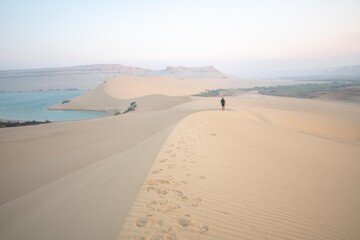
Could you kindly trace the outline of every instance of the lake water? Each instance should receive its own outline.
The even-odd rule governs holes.
[[[51,106],[62,103],[62,101],[71,99],[80,95],[86,91],[84,90],[78,90],[74,91],[52,91],[38,92],[0,93],[0,119],[15,120],[32,120],[43,121],[47,120],[54,121],[65,121],[87,119],[103,117],[109,115],[108,113],[99,111],[83,111],[61,110],[46,110]]]

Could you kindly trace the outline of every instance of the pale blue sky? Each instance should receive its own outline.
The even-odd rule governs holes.
[[[327,67],[354,64],[360,64],[360,0],[308,0],[290,1],[280,0],[274,1],[266,0],[240,1],[222,0],[218,1],[204,0],[158,1],[154,0],[134,1],[65,1],[32,1],[0,0],[0,69],[8,69],[65,66],[102,63],[117,63],[158,69],[170,65],[181,65],[192,66],[213,65],[228,73],[236,74],[248,72]]]

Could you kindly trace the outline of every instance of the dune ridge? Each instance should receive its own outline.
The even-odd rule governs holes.
[[[356,239],[360,238],[359,215],[353,213],[359,212],[360,180],[358,173],[360,152],[358,139],[359,133],[351,140],[345,132],[342,141],[332,141],[323,136],[316,136],[307,129],[307,133],[298,132],[282,123],[272,121],[269,114],[259,117],[263,109],[244,110],[238,103],[236,111],[195,113],[185,118],[171,133],[164,144],[145,180],[117,239],[309,239]],[[312,129],[321,128],[321,123],[305,115],[300,121],[304,124],[313,124]],[[307,101],[298,101],[301,108],[308,108]],[[274,115],[287,115],[276,111]],[[279,101],[277,105],[281,106],[285,102]]]
[[[88,110],[122,112],[128,108],[132,102],[136,102],[138,106],[136,111],[152,111],[168,109],[182,103],[191,101],[191,98],[186,96],[171,96],[155,92],[149,95],[144,95],[139,93],[136,95],[128,95],[124,94],[120,91],[121,87],[114,84],[109,80],[94,89],[83,94],[78,97],[71,99],[68,103],[60,104],[51,107],[50,110]],[[113,94],[114,90],[116,92],[120,92],[120,94]]]
[[[168,109],[179,104],[191,101],[190,95],[201,92],[206,89],[220,88],[226,86],[235,86],[234,81],[221,78],[212,78],[208,79],[194,78],[184,78],[169,76],[150,76],[146,77],[134,76],[122,76],[108,79],[95,88],[73,99],[66,103],[56,105],[51,107],[50,110],[91,110],[117,112],[123,112],[129,107],[132,102],[137,102],[137,111],[154,111]],[[183,67],[175,69],[178,71],[183,70]],[[199,72],[203,72],[201,67]]]
[[[182,118],[195,111],[207,109],[212,109],[214,104],[210,101],[185,102],[166,110],[140,112],[82,121],[50,123],[43,127],[35,126],[16,128],[0,129],[0,150],[2,154],[0,161],[0,239],[115,239],[122,224],[125,219],[139,188],[163,142],[171,130]]]
[[[197,94],[206,90],[226,88],[251,87],[259,84],[263,85],[276,84],[275,79],[272,83],[250,80],[246,81],[244,80],[240,81],[233,78],[214,76],[204,78],[200,77],[182,75],[180,74],[190,72],[192,73],[197,71],[201,73],[209,71],[211,73],[219,71],[211,67],[205,68],[191,68],[177,67],[175,68],[168,68],[167,71],[174,72],[173,75],[169,74],[151,76],[122,76],[112,77],[108,79],[95,88],[76,98],[72,99],[67,103],[55,105],[49,109],[54,110],[87,110],[110,111],[123,111],[129,106],[131,102],[138,102],[138,110],[143,111],[161,110],[166,109],[178,104],[190,101],[190,96]],[[159,96],[163,96],[163,100],[159,100]]]

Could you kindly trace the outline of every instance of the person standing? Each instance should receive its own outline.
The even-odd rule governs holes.
[[[223,97],[220,102],[222,107],[222,110],[225,110],[225,100]]]

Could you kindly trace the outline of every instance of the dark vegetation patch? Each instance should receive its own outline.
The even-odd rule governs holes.
[[[127,112],[135,111],[135,110],[137,106],[136,102],[131,102],[130,106],[125,110],[123,112],[117,111],[116,110],[115,115],[124,114],[129,113]]]
[[[285,85],[281,85],[265,87],[242,88],[236,89],[223,89],[207,90],[193,96],[211,97],[228,96],[236,96],[248,92],[256,92],[260,94],[267,95],[280,96],[302,98],[307,98],[328,97],[335,99],[347,100],[358,99],[360,96],[360,80],[348,81],[335,81],[316,83],[313,82],[309,83],[299,84]]]
[[[291,85],[274,86],[268,87],[263,87],[255,89],[258,93],[266,95],[283,96],[289,97],[306,98],[314,98],[326,94],[333,92],[342,91],[342,90],[355,87],[360,86],[360,82],[340,82],[334,81],[336,82],[318,83],[311,83]]]
[[[50,123],[52,122],[48,120],[44,121],[12,121],[0,121],[0,128],[11,127],[16,127],[25,126],[36,125]]]

